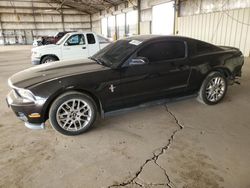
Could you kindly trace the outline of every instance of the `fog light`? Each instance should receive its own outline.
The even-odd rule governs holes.
[[[38,113],[33,113],[28,116],[31,118],[40,118],[42,116]]]

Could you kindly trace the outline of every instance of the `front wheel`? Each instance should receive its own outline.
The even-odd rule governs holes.
[[[204,80],[199,92],[199,99],[206,104],[211,105],[213,105],[219,103],[224,97],[226,93],[227,89],[227,81],[225,77],[222,73],[215,71],[213,72],[211,72]]]
[[[97,110],[95,103],[91,97],[82,93],[76,92],[69,92],[62,95],[55,100],[52,105],[49,112],[49,119],[52,126],[55,129],[61,133],[65,135],[78,135],[88,130],[93,124],[96,118]]]
[[[51,62],[58,61],[58,59],[56,57],[48,55],[49,56],[46,56],[42,59],[41,64],[50,63]]]

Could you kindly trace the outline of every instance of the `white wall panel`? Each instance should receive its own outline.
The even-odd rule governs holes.
[[[48,35],[53,35],[57,32],[66,30],[67,31],[72,30],[81,31],[86,30],[90,30],[90,15],[65,6],[59,11],[55,10],[59,5],[54,3],[49,4],[43,1],[35,2],[35,0],[22,2],[20,1],[14,1],[0,0],[0,7],[0,44],[7,44],[24,43],[31,44],[33,39],[41,36]]]
[[[228,10],[226,11],[192,15],[188,16],[178,17],[177,22],[177,30],[179,35],[191,37],[209,42],[218,45],[222,45],[231,46],[239,48],[243,52],[245,56],[249,56],[250,52],[250,8],[246,8],[242,9]]]
[[[90,16],[85,15],[87,16],[75,15],[65,15],[64,17],[64,21],[67,22],[90,22]]]

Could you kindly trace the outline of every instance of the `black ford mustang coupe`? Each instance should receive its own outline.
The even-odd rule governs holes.
[[[237,48],[217,46],[197,40],[189,38],[176,36],[157,36],[150,35],[132,37],[116,41],[100,51],[88,60],[66,61],[62,61],[45,64],[30,68],[15,74],[8,81],[12,90],[7,97],[7,102],[18,117],[24,121],[26,126],[33,129],[40,129],[44,127],[44,123],[48,118],[52,126],[61,133],[67,135],[76,135],[84,132],[92,126],[98,113],[103,117],[108,112],[139,105],[150,101],[154,101],[166,98],[180,97],[186,95],[197,94],[200,100],[205,104],[212,105],[217,103],[222,100],[226,93],[228,84],[233,83],[236,77],[241,76],[241,71],[244,60],[242,53]]]

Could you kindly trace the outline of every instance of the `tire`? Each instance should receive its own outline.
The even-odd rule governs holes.
[[[199,100],[206,104],[211,105],[213,105],[219,103],[224,97],[227,91],[227,81],[225,77],[222,73],[215,71],[213,72],[211,72],[204,80],[200,89],[199,94]]]
[[[85,132],[92,127],[95,121],[97,114],[97,108],[95,103],[93,99],[87,95],[79,92],[68,92],[58,97],[52,104],[49,111],[49,119],[50,123],[54,129],[63,134],[66,135],[72,136],[81,134]]]
[[[58,61],[58,59],[56,57],[48,55],[49,56],[45,56],[41,61],[41,64],[43,64],[51,62]]]

